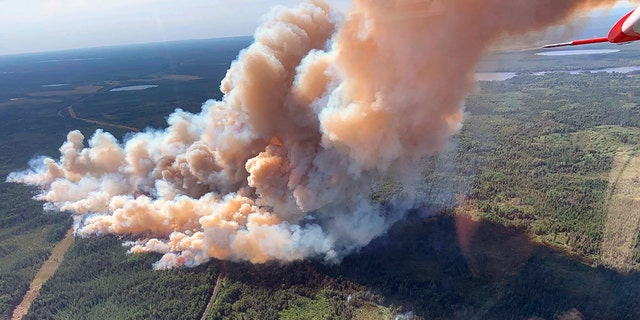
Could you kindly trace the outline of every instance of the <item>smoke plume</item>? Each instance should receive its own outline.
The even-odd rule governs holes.
[[[198,115],[177,110],[169,117],[167,129],[133,134],[121,143],[110,134],[99,130],[87,142],[79,131],[70,132],[60,150],[60,159],[41,158],[31,161],[30,170],[10,174],[8,181],[40,186],[42,192],[36,196],[48,209],[70,211],[75,215],[77,236],[109,234],[135,236],[130,252],[160,252],[165,255],[154,266],[159,269],[201,264],[211,258],[248,261],[259,263],[271,260],[289,261],[313,257],[336,261],[385,232],[411,203],[410,189],[419,179],[415,165],[420,158],[440,151],[463,123],[463,98],[474,88],[474,67],[489,44],[503,35],[517,35],[558,23],[575,11],[616,1],[523,0],[449,1],[355,0],[344,18],[320,0],[300,4],[293,8],[278,7],[272,10],[255,34],[255,43],[240,53],[220,85],[225,97],[220,101],[207,101]],[[382,205],[371,200],[371,194],[388,175],[397,178],[407,193]]]

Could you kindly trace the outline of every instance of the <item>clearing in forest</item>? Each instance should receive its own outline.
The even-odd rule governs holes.
[[[607,265],[620,270],[629,271],[633,266],[634,249],[640,229],[640,155],[628,152],[618,152],[614,159],[610,176],[609,191],[608,212],[602,247],[602,261]]]
[[[29,289],[21,302],[14,311],[11,320],[20,320],[26,315],[31,305],[36,299],[43,284],[55,273],[62,262],[65,254],[74,242],[73,227],[66,234],[64,239],[57,244],[53,249],[50,256],[37,273],[30,285]]]

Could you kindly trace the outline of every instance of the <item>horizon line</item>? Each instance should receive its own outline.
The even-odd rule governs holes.
[[[133,46],[146,45],[168,44],[175,43],[196,41],[219,40],[239,38],[252,38],[254,35],[237,35],[233,36],[225,36],[209,38],[198,38],[182,39],[158,41],[137,42],[117,44],[98,45],[94,46],[55,49],[49,50],[48,49],[42,50],[8,53],[0,53],[0,58],[15,56],[29,55],[46,54],[61,53],[82,50],[117,48]]]

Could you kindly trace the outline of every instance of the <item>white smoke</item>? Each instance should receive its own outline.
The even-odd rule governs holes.
[[[111,134],[98,130],[87,142],[79,131],[70,132],[60,150],[60,160],[46,158],[33,160],[28,171],[13,173],[6,180],[39,186],[43,192],[36,196],[49,209],[72,211],[76,217],[76,235],[85,236],[104,234],[132,235],[139,239],[131,244],[130,252],[157,252],[165,254],[155,268],[199,265],[211,258],[263,262],[271,260],[289,261],[318,256],[334,262],[385,232],[414,200],[407,194],[383,206],[370,200],[370,196],[384,176],[396,176],[408,194],[419,180],[416,164],[420,158],[441,150],[449,137],[461,127],[463,98],[474,87],[473,70],[487,45],[506,32],[524,32],[562,19],[578,6],[576,0],[561,3],[508,0],[435,2],[429,1],[394,2],[357,0],[342,23],[323,1],[304,2],[293,8],[277,7],[255,33],[255,42],[240,54],[222,82],[223,101],[207,101],[199,115],[178,110],[169,117],[167,129],[134,134],[121,144]],[[527,16],[533,10],[540,10],[537,19],[514,19],[515,15]]]

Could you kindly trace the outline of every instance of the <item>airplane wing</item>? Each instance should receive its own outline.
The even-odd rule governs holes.
[[[557,43],[545,45],[541,48],[554,48],[558,47],[571,46],[589,44],[607,42],[609,42],[609,38],[605,37],[601,37],[599,38],[583,39],[579,40],[575,40],[567,42]]]
[[[589,44],[607,42],[618,44],[622,44],[634,41],[640,40],[640,6],[627,14],[616,23],[610,31],[607,37],[594,38],[577,40],[566,42],[544,45],[543,48],[551,48]]]

